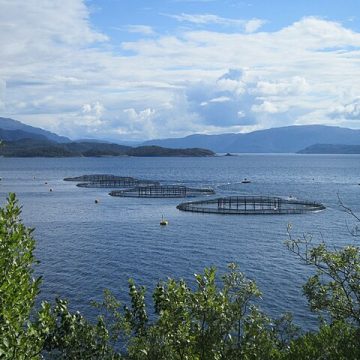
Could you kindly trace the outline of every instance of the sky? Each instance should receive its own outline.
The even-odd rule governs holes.
[[[334,125],[360,129],[360,0],[246,0],[0,0],[0,116],[8,117],[64,135],[73,139],[92,138],[116,141],[179,137],[195,133],[212,134],[235,132],[247,132],[281,126],[315,124]]]

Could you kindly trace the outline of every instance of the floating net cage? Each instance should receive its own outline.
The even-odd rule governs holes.
[[[150,180],[144,180],[138,179],[131,177],[126,177],[118,176],[107,174],[95,174],[91,175],[84,175],[76,177],[66,178],[65,177],[64,181],[82,181],[76,185],[79,187],[92,188],[128,188],[136,186],[140,186],[159,185],[159,182]]]
[[[76,177],[70,177],[64,178],[64,181],[73,181],[90,182],[94,182],[112,180],[118,180],[127,179],[131,180],[131,179],[135,180],[134,178],[130,177],[123,177],[110,174],[91,174],[89,175],[84,175]]]
[[[196,196],[205,195],[211,195],[215,193],[213,189],[203,188],[204,189],[196,188],[190,188],[185,186],[173,185],[155,185],[153,186],[137,186],[133,188],[124,190],[117,190],[110,192],[110,196],[128,197],[151,198],[180,198]]]
[[[122,178],[120,179],[116,179],[102,180],[77,184],[78,187],[93,188],[127,188],[137,186],[147,186],[154,185],[152,186],[160,185],[160,183],[155,181],[147,180],[142,180],[131,178]]]
[[[177,206],[178,210],[203,213],[227,214],[248,215],[261,215],[300,214],[310,212],[316,212],[325,209],[325,206],[319,203],[288,198],[261,196],[232,196],[226,197],[197,201],[182,203]]]

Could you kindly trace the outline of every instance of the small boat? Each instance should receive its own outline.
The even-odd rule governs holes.
[[[245,184],[246,183],[251,183],[251,181],[249,179],[245,178],[240,182]]]
[[[168,225],[169,222],[165,219],[164,219],[162,215],[162,218],[160,222],[161,227],[162,226],[164,226]]]

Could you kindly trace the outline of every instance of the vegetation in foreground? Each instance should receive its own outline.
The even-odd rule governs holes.
[[[104,302],[94,304],[99,313],[96,323],[91,322],[80,314],[69,311],[66,300],[57,299],[54,306],[47,302],[42,303],[39,309],[35,309],[35,301],[39,292],[40,278],[34,278],[33,267],[36,262],[33,253],[35,245],[31,230],[23,225],[20,219],[21,210],[14,194],[10,194],[6,206],[0,210],[0,359],[42,359],[175,359],[203,360],[220,359],[360,359],[360,256],[359,247],[352,246],[329,250],[325,243],[312,247],[307,239],[289,239],[287,245],[289,250],[314,269],[314,275],[309,278],[303,289],[312,310],[319,314],[319,329],[315,332],[305,332],[293,325],[289,313],[278,319],[272,319],[254,305],[254,301],[261,294],[255,283],[244,276],[235,264],[230,264],[227,273],[219,279],[214,268],[205,269],[203,274],[195,276],[196,286],[193,290],[182,280],[170,279],[157,285],[153,294],[153,309],[149,310],[145,300],[145,289],[130,280],[129,285],[130,300],[128,305],[122,306],[109,291],[104,291]]]

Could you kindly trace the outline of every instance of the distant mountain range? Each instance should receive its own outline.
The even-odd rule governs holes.
[[[304,126],[290,126],[256,131],[244,134],[236,134],[232,133],[217,135],[202,135],[198,134],[192,135],[182,138],[176,138],[153,140],[144,142],[143,145],[152,145],[161,146],[169,148],[182,148],[195,147],[206,148],[218,153],[295,153],[315,144],[325,144],[360,145],[360,130],[355,130],[333,126],[313,125],[308,125]]]
[[[159,156],[213,156],[214,152],[204,149],[168,149],[156,146],[145,146],[135,147],[94,140],[72,141],[69,139],[39,128],[29,126],[15,120],[6,118],[0,118],[0,138],[2,141],[0,148],[0,156],[11,157],[75,157],[82,156],[86,157],[101,156],[150,156],[154,157]]]
[[[120,145],[106,141],[92,140],[72,141],[68,138],[39,128],[26,125],[16,120],[0,117],[0,138],[6,146],[0,146],[0,155],[7,156],[135,156],[212,156],[213,152],[220,153],[351,153],[357,153],[360,146],[360,130],[355,130],[339,127],[318,125],[292,126],[256,131],[246,134],[234,133],[215,135],[208,135],[196,134],[181,138],[162,139],[147,141],[136,147],[130,145],[136,145],[130,142],[125,145]]]

